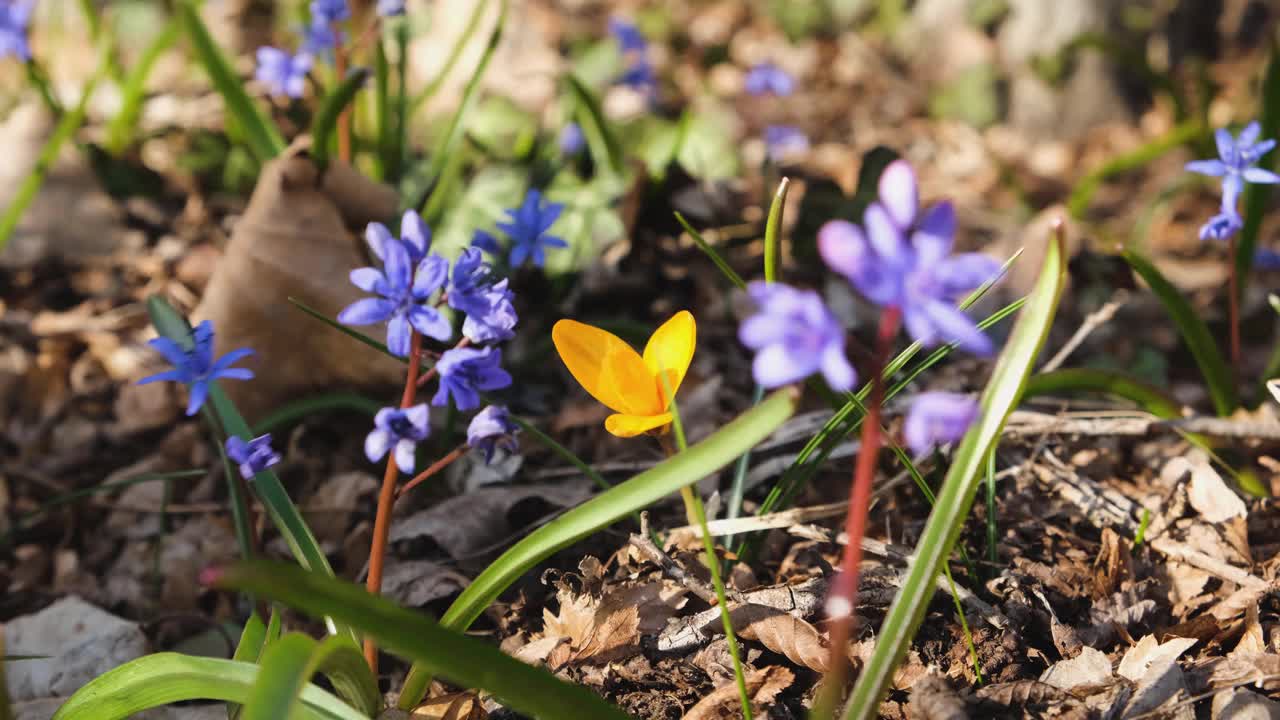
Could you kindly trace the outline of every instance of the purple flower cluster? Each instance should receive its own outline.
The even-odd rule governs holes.
[[[952,342],[974,353],[988,354],[992,343],[954,304],[966,294],[996,277],[1000,266],[990,257],[974,253],[951,254],[956,215],[947,201],[919,210],[915,174],[903,160],[888,166],[880,178],[878,200],[867,207],[861,227],[843,220],[830,221],[819,230],[819,251],[829,267],[844,276],[864,296],[887,310],[900,313],[908,334],[926,346]],[[817,293],[784,285],[755,282],[747,288],[757,310],[739,328],[739,340],[755,352],[752,371],[756,382],[767,389],[793,383],[820,371],[830,388],[846,392],[857,380],[844,352],[845,331]],[[906,438],[913,450],[956,440],[977,414],[976,405],[961,397],[937,393],[921,394],[907,422]]]
[[[185,346],[165,337],[160,337],[150,340],[149,344],[168,360],[173,369],[143,378],[136,383],[140,385],[161,381],[181,382],[189,387],[189,399],[186,414],[191,417],[201,408],[207,399],[211,383],[222,378],[244,380],[252,379],[255,375],[250,369],[231,367],[238,360],[253,354],[253,350],[245,348],[230,351],[217,360],[213,360],[214,331],[211,323],[207,320],[202,322],[192,330],[189,343]]]
[[[1280,184],[1280,175],[1255,166],[1257,162],[1276,145],[1276,139],[1258,140],[1262,129],[1257,121],[1249,123],[1235,138],[1224,127],[1216,130],[1215,137],[1219,158],[1193,161],[1185,166],[1188,171],[1222,179],[1222,197],[1219,213],[1210,218],[1200,229],[1200,238],[1222,240],[1229,238],[1243,227],[1243,221],[1238,210],[1238,201],[1246,183],[1263,184]]]
[[[747,93],[754,96],[771,95],[782,97],[792,94],[795,88],[794,80],[789,74],[771,62],[765,62],[756,65],[748,72],[744,80],[744,88]]]
[[[259,47],[256,54],[257,64],[255,72],[255,79],[267,88],[270,94],[300,99],[305,92],[306,78],[314,62],[313,55],[305,50],[294,54],[272,46]]]
[[[426,439],[430,434],[429,409],[426,404],[419,404],[405,409],[393,408],[382,408],[375,417],[375,428],[367,435],[364,446],[366,457],[372,462],[377,462],[391,450],[397,467],[404,473],[412,473],[415,465],[415,454],[417,444]]]
[[[545,248],[565,248],[569,244],[560,237],[547,234],[552,225],[558,220],[564,208],[562,203],[545,202],[541,191],[529,188],[521,206],[507,211],[508,221],[497,223],[497,228],[506,235],[510,243],[508,262],[511,268],[518,268],[528,260],[538,267],[545,266]],[[472,245],[494,255],[502,255],[503,247],[491,233],[480,231],[475,234]]]
[[[30,48],[28,41],[28,30],[32,12],[34,8],[34,0],[0,0],[0,60],[10,55],[23,62],[31,60]]]

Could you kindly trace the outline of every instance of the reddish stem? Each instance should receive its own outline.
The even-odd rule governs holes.
[[[831,621],[829,674],[825,684],[831,693],[843,688],[847,667],[847,648],[851,633],[852,618],[856,607],[862,549],[861,540],[865,534],[871,489],[881,443],[881,411],[884,393],[883,368],[900,320],[900,309],[890,307],[884,309],[881,315],[872,367],[872,386],[871,395],[861,429],[861,443],[854,469],[852,490],[846,522],[847,543],[843,554],[840,571],[832,585],[827,604]]]
[[[1236,238],[1233,234],[1229,240],[1228,264],[1229,268],[1229,315],[1231,354],[1233,368],[1239,368],[1241,360],[1241,347],[1239,313],[1238,283],[1236,259]]]
[[[397,498],[403,495],[416,486],[426,481],[458,459],[467,451],[469,446],[464,443],[443,457],[438,460],[399,489],[396,494]]]
[[[380,595],[383,573],[383,567],[389,533],[390,517],[395,498],[396,481],[398,476],[394,450],[388,452],[386,469],[379,495],[368,564],[367,589],[373,595]],[[414,330],[411,336],[411,346],[407,374],[400,406],[403,410],[412,405],[416,396],[418,371],[422,349],[422,336]],[[372,638],[366,637],[364,641],[364,651],[366,659],[375,676],[377,672],[377,650]]]

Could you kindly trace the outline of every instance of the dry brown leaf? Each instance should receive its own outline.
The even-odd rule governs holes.
[[[1060,689],[1067,690],[1084,685],[1098,685],[1108,682],[1112,676],[1111,662],[1105,653],[1088,646],[1082,648],[1080,654],[1074,658],[1060,661],[1045,670],[1039,679],[1044,683]]]
[[[412,720],[485,720],[488,716],[479,697],[474,691],[446,692],[440,684],[433,681],[429,696],[409,714]]]
[[[968,720],[968,714],[963,700],[936,669],[932,668],[912,686],[908,714],[912,720]]]
[[[641,635],[655,633],[683,602],[684,590],[665,583],[652,582],[606,592],[601,600],[587,593],[575,594],[563,586],[558,595],[560,610],[555,615],[544,609],[544,638],[560,637],[568,640],[553,648],[546,658],[547,664],[554,669],[573,662],[591,661],[597,663],[620,659],[639,652]]]
[[[749,696],[754,714],[762,712],[782,690],[786,689],[794,681],[794,675],[789,669],[779,666],[771,666],[748,674],[745,679]],[[736,683],[726,685],[711,692],[685,713],[682,720],[728,720],[741,717],[740,700]]]
[[[1118,674],[1134,682],[1140,682],[1150,667],[1162,667],[1172,662],[1197,642],[1195,638],[1171,638],[1161,644],[1153,635],[1147,635],[1127,651],[1121,660],[1117,669]]]
[[[332,385],[356,386],[394,383],[403,377],[404,365],[306,316],[288,301],[291,296],[331,318],[363,294],[346,279],[350,270],[369,264],[357,249],[356,235],[369,221],[391,221],[398,200],[394,189],[371,182],[349,167],[335,161],[323,178],[306,151],[310,142],[302,138],[264,167],[244,214],[237,223],[192,320],[210,320],[216,329],[215,351],[218,355],[239,347],[252,347],[257,354],[241,363],[257,374],[253,383],[225,383],[223,387],[250,421],[286,398]]]
[[[809,622],[778,609],[756,604],[746,604],[730,610],[730,618],[737,634],[742,638],[759,642],[767,648],[784,656],[795,663],[819,672],[825,672],[828,666],[830,651],[824,638]]]
[[[1068,696],[1063,690],[1038,680],[1019,680],[1010,682],[993,684],[980,688],[976,693],[976,697],[988,702],[1012,708],[1019,708],[1029,705],[1038,705],[1055,704],[1065,701]]]

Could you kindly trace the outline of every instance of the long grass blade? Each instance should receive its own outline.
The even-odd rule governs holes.
[[[1237,282],[1237,297],[1243,299],[1253,264],[1263,217],[1270,200],[1272,189],[1269,184],[1247,183],[1243,194],[1244,222],[1236,246],[1235,262]],[[1273,41],[1268,62],[1262,82],[1262,104],[1260,120],[1262,138],[1276,138],[1280,131],[1280,46]],[[1279,154],[1273,149],[1260,158],[1257,165],[1263,169],[1275,170]]]
[[[330,92],[325,96],[313,119],[311,129],[312,143],[312,155],[316,165],[322,172],[327,168],[331,148],[337,144],[334,138],[339,116],[353,101],[369,75],[369,70],[357,67],[350,70],[345,78]]]
[[[106,148],[113,154],[117,155],[125,150],[134,139],[145,100],[148,80],[157,62],[173,45],[181,33],[181,28],[177,21],[170,21],[143,51],[136,64],[129,72],[121,89],[121,107],[108,123]]]
[[[621,144],[607,123],[599,100],[581,80],[572,73],[565,75],[565,85],[574,101],[575,117],[582,130],[590,155],[596,167],[613,176],[621,175],[624,168],[624,160]]]

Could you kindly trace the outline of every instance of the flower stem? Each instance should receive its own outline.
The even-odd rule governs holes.
[[[468,445],[463,443],[448,454],[438,460],[399,489],[396,493],[397,498],[403,495],[416,486],[426,481],[461,457],[468,449]]]
[[[395,500],[398,469],[395,460],[395,451],[390,451],[387,456],[387,464],[379,495],[368,564],[367,589],[373,595],[380,595],[386,547],[388,541],[391,511]],[[400,406],[403,410],[413,404],[417,388],[417,377],[422,347],[422,336],[414,330],[411,336],[411,347],[407,373]],[[376,677],[377,671],[377,650],[372,638],[366,637],[364,641],[365,658]]]
[[[852,619],[856,609],[862,548],[861,541],[865,534],[872,482],[874,478],[881,441],[881,412],[884,395],[883,367],[898,329],[901,315],[899,308],[887,307],[881,314],[872,366],[870,370],[872,381],[871,395],[861,429],[861,443],[854,469],[852,490],[846,524],[847,539],[839,572],[834,581],[827,602],[827,610],[831,623],[829,633],[831,654],[827,676],[815,707],[814,717],[829,717],[831,712],[821,713],[826,708],[833,710],[847,675],[847,648],[851,633]]]
[[[1229,316],[1231,353],[1233,369],[1238,369],[1241,361],[1241,351],[1238,290],[1239,284],[1236,259],[1237,251],[1237,237],[1233,234],[1229,239],[1228,265],[1229,271]]]

